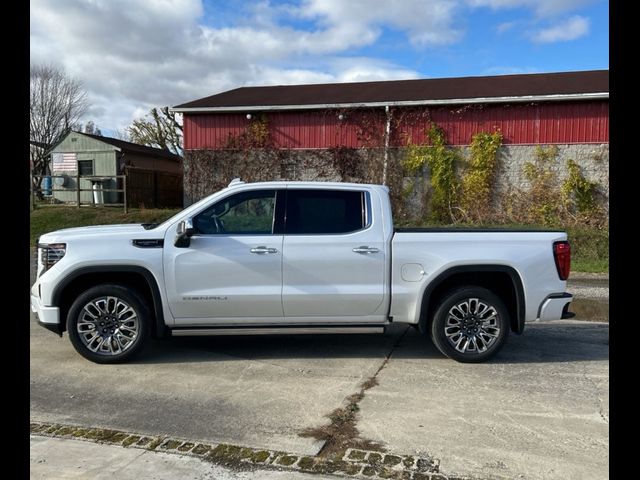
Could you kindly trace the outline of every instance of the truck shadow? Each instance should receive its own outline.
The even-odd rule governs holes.
[[[152,341],[140,356],[133,363],[151,364],[207,362],[245,360],[265,361],[270,359],[383,358],[392,351],[392,358],[420,360],[445,359],[429,340],[415,329],[402,325],[391,325],[386,334],[376,335],[288,335],[201,337],[180,337]],[[607,360],[609,356],[609,325],[601,323],[559,321],[528,324],[523,335],[510,335],[503,350],[489,362],[499,364],[544,363]]]

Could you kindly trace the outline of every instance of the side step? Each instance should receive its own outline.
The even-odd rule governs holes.
[[[385,332],[385,326],[320,326],[314,327],[310,326],[298,327],[293,326],[289,327],[239,327],[229,328],[225,327],[209,328],[189,328],[171,329],[171,336],[207,336],[230,335],[246,335],[281,334],[360,334],[381,333]]]

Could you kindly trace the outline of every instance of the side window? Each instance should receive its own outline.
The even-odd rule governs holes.
[[[287,193],[287,200],[285,234],[338,234],[352,232],[364,228],[366,212],[364,200],[365,196],[364,192],[331,190],[300,190],[290,189]]]
[[[244,191],[228,197],[216,203],[198,215],[194,219],[194,227],[199,234],[243,234],[247,235],[258,234],[271,234],[273,230],[276,190]]]
[[[94,175],[93,160],[78,160],[78,165],[79,175],[82,176],[90,176]]]

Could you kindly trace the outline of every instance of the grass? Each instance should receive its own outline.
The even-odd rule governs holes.
[[[161,222],[178,212],[180,209],[130,209],[126,215],[121,208],[105,207],[100,208],[86,207],[78,209],[74,207],[41,207],[31,212],[31,245],[35,245],[38,237],[44,233],[64,228],[92,225],[127,223],[148,223]],[[572,248],[572,271],[577,272],[602,273],[609,273],[609,231],[588,227],[566,227]],[[504,228],[521,228],[544,229],[547,227],[531,225],[489,225]]]
[[[567,229],[568,237],[572,249],[571,258],[571,270],[577,272],[600,273],[608,273],[609,269],[609,234],[608,230],[599,230],[594,228],[584,227],[571,227]]]
[[[39,236],[45,233],[65,228],[95,225],[120,224],[127,223],[150,223],[161,222],[177,213],[180,209],[130,209],[126,215],[122,208],[106,207],[84,207],[79,209],[75,207],[39,207],[30,213],[30,245],[35,245]]]

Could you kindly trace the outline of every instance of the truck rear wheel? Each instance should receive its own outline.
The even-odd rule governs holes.
[[[510,323],[508,311],[500,298],[490,291],[484,288],[473,286],[467,286],[452,291],[445,295],[436,309],[431,324],[431,337],[438,350],[448,357],[463,363],[478,363],[489,359],[501,349],[507,337]]]
[[[67,331],[72,344],[78,353],[89,360],[98,363],[121,363],[129,360],[139,353],[149,335],[150,323],[150,311],[133,291],[120,285],[110,284],[103,284],[91,288],[82,293],[72,304],[67,317]]]

